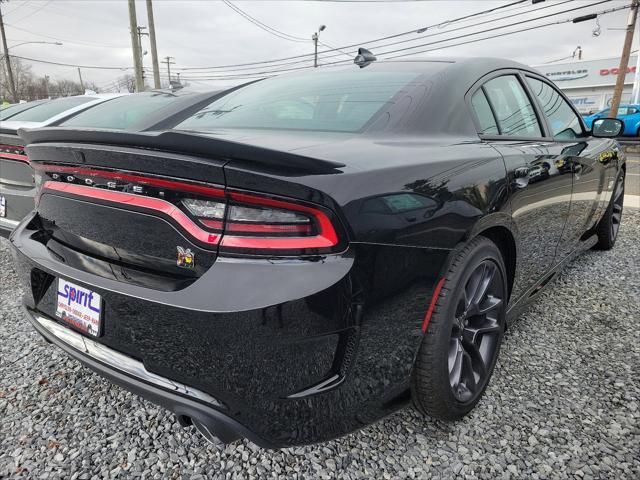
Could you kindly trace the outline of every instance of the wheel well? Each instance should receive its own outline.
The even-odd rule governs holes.
[[[496,226],[480,232],[479,235],[487,237],[497,245],[502,254],[507,271],[508,283],[508,294],[511,294],[515,277],[516,263],[516,257],[517,253],[515,240],[512,234],[506,227]]]

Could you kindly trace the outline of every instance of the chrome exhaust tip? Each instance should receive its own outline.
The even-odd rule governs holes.
[[[211,444],[216,445],[221,443],[217,436],[213,434],[209,428],[198,420],[191,418],[192,424],[204,439],[206,440]]]

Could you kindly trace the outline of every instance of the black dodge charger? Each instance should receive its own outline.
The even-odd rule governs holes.
[[[506,327],[573,256],[588,248],[611,249],[621,221],[625,168],[624,157],[614,139],[623,124],[616,119],[601,119],[587,132],[579,114],[550,81],[524,65],[496,59],[478,58],[372,63],[279,76],[246,85],[215,100],[171,129],[140,133],[91,129],[55,128],[21,131],[38,185],[37,207],[10,236],[24,289],[25,316],[45,338],[105,377],[175,412],[182,425],[195,425],[204,436],[228,442],[245,437],[267,448],[323,441],[356,430],[411,402],[430,418],[454,420],[465,416],[480,399],[491,377]]]

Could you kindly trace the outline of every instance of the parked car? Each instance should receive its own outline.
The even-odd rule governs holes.
[[[622,135],[627,136],[633,136],[637,137],[640,136],[640,105],[620,105],[616,119],[617,118],[624,122],[624,129]],[[591,128],[592,122],[597,119],[602,118],[607,118],[611,109],[607,108],[584,118],[587,128]]]
[[[23,217],[34,208],[34,182],[33,171],[24,152],[24,144],[17,134],[17,129],[25,127],[29,128],[42,127],[57,121],[63,120],[81,111],[118,96],[119,95],[83,95],[22,104],[25,108],[16,113],[11,113],[7,117],[3,116],[0,122],[0,236],[7,236]]]
[[[506,328],[575,254],[592,247],[610,250],[615,242],[622,214],[625,158],[613,138],[621,128],[620,120],[599,118],[589,132],[571,103],[547,78],[518,63],[496,58],[374,62],[365,67],[332,67],[264,79],[216,99],[171,129],[141,133],[52,128],[20,132],[35,170],[40,203],[10,236],[17,268],[25,285],[24,306],[27,319],[43,337],[107,378],[175,412],[182,425],[195,425],[205,438],[229,442],[244,436],[267,448],[324,441],[368,425],[411,401],[432,419],[456,420],[473,410],[488,385]]]
[[[11,104],[4,106],[0,107],[0,122],[5,121],[17,114],[25,110],[27,110],[43,103],[50,101],[51,100],[46,99],[44,100],[37,100],[29,102]]]
[[[141,131],[150,128],[162,128],[166,123],[174,124],[189,116],[214,98],[220,91],[194,92],[181,90],[177,92],[159,91],[145,92],[133,95],[106,95],[75,97],[52,101],[33,110],[26,111],[12,118],[7,122],[0,122],[0,154],[3,169],[0,175],[0,196],[5,206],[5,216],[0,215],[0,235],[7,236],[15,226],[34,206],[34,194],[33,171],[23,150],[24,146],[17,135],[16,129],[21,127],[48,126],[102,128],[118,130]],[[70,110],[66,107],[79,104]]]

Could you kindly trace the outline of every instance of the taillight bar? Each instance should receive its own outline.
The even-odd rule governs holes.
[[[159,212],[171,218],[193,237],[202,242],[209,245],[218,245],[220,240],[220,235],[215,234],[206,231],[200,228],[183,212],[178,207],[171,203],[161,199],[108,190],[73,184],[52,181],[48,181],[43,184],[43,192],[46,190],[60,192],[114,203],[118,203],[143,209]]]
[[[17,151],[15,150],[23,151],[24,147],[20,146],[0,144],[0,158],[2,158],[24,162],[29,164],[29,160],[27,156],[28,155],[11,152],[2,151],[5,150],[10,150]]]
[[[33,164],[34,169],[49,172],[93,176],[143,184],[161,188],[199,194],[209,196],[214,196],[223,197],[225,193],[223,189],[191,183],[170,180],[131,173],[124,173],[80,167],[57,166],[37,164]]]
[[[209,246],[217,246],[238,253],[249,250],[253,253],[264,251],[275,253],[306,253],[318,250],[326,251],[335,247],[340,243],[338,235],[330,218],[322,209],[288,201],[234,191],[225,191],[224,189],[130,173],[123,173],[80,167],[56,166],[45,166],[38,164],[34,168],[50,173],[54,172],[70,174],[102,177],[203,195],[213,199],[228,201],[227,208],[234,205],[250,205],[301,213],[313,219],[314,228],[311,224],[282,224],[233,222],[229,220],[200,218],[194,220],[173,203],[159,198],[59,181],[45,181],[42,187],[43,191],[48,190],[124,205],[161,213],[170,218],[197,240]],[[223,231],[225,233],[211,232],[200,227],[198,223],[207,228]]]

